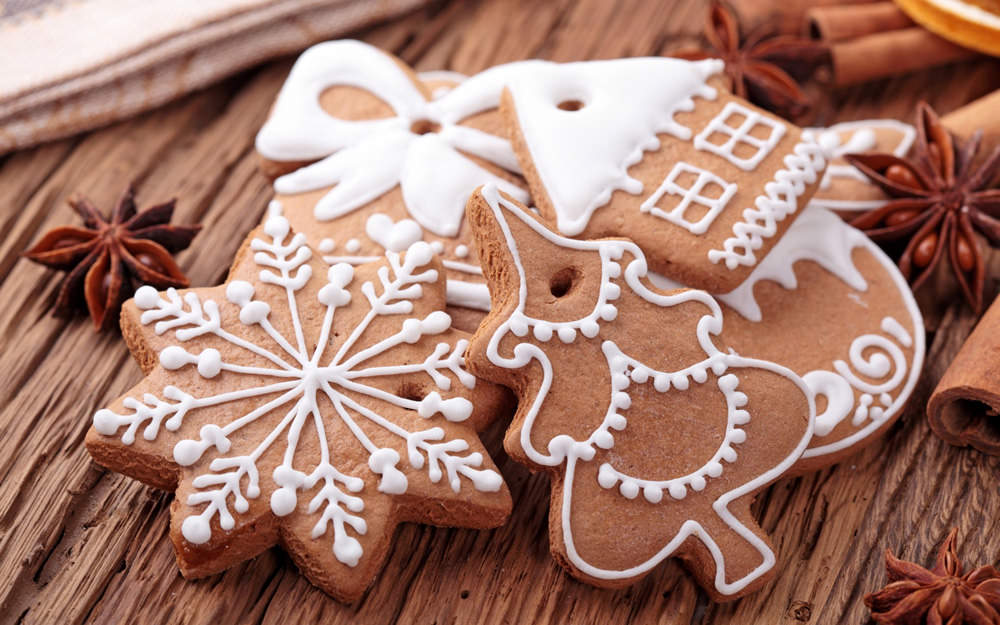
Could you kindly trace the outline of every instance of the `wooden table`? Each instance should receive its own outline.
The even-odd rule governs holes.
[[[77,220],[63,200],[72,190],[87,192],[101,207],[109,207],[128,180],[136,180],[141,205],[178,195],[177,220],[206,226],[180,260],[195,285],[218,284],[244,235],[259,221],[271,191],[257,169],[252,140],[292,62],[283,58],[131,121],[0,159],[0,295],[0,623],[390,623],[602,623],[864,623],[868,617],[861,596],[884,583],[883,549],[928,563],[949,527],[960,527],[960,555],[971,564],[995,562],[1000,554],[1000,460],[945,445],[930,434],[922,414],[928,394],[976,320],[959,304],[950,307],[939,330],[930,337],[926,370],[905,416],[882,441],[840,465],[806,477],[781,481],[757,501],[758,514],[778,549],[780,574],[774,582],[742,601],[723,605],[709,604],[676,564],[668,563],[635,587],[615,592],[592,589],[567,577],[548,556],[546,480],[507,460],[500,448],[500,426],[485,437],[513,491],[516,510],[508,525],[489,533],[406,526],[399,532],[384,572],[369,593],[355,605],[340,605],[310,585],[277,549],[212,578],[189,582],[178,575],[167,531],[169,495],[103,470],[90,461],[82,441],[93,413],[142,377],[116,332],[96,334],[86,318],[69,321],[48,314],[61,276],[18,257],[47,228]],[[531,57],[570,60],[664,53],[695,41],[706,9],[700,1],[544,2],[448,3],[358,35],[424,70],[447,68],[471,74],[496,63]],[[985,59],[839,92],[829,98],[819,122],[882,116],[910,119],[915,103],[923,97],[943,113],[1000,86],[1000,65]]]

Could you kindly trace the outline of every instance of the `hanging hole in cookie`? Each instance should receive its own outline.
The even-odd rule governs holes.
[[[419,385],[412,383],[404,383],[398,388],[397,395],[402,398],[414,401],[420,401],[424,399],[425,395],[422,389]]]
[[[572,112],[573,111],[577,111],[583,108],[584,104],[581,100],[575,99],[568,99],[558,103],[557,106],[560,110]]]
[[[557,298],[561,298],[568,294],[576,282],[579,276],[578,271],[572,267],[566,267],[555,273],[550,280],[550,293]]]
[[[440,124],[427,119],[420,119],[413,122],[410,127],[410,131],[414,134],[421,135],[440,132]]]

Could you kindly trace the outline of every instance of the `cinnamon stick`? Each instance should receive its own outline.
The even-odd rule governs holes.
[[[833,44],[831,48],[834,82],[837,86],[851,85],[932,67],[975,57],[977,52],[956,45],[920,27],[912,27],[864,36]]]
[[[991,154],[994,149],[1000,145],[1000,89],[961,107],[944,116],[941,121],[949,130],[963,139],[967,139],[978,130],[983,130],[983,143],[979,153],[985,156]]]
[[[810,37],[830,43],[849,40],[868,35],[911,27],[914,25],[913,21],[891,1],[884,1],[860,5],[845,5],[815,6],[807,11],[807,25]]]
[[[927,413],[930,427],[937,436],[954,446],[971,446],[987,454],[1000,456],[1000,347],[1000,297],[992,305],[964,344],[943,376],[928,402]]]
[[[859,5],[868,3],[874,0],[783,0],[779,2],[772,2],[761,0],[729,0],[730,5],[736,13],[745,32],[765,24],[779,34],[800,34],[803,30],[806,15],[809,9],[818,6],[845,5]]]

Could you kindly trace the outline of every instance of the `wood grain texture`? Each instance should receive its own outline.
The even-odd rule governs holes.
[[[488,533],[404,525],[397,537],[385,570],[368,594],[355,605],[339,605],[305,582],[285,555],[275,550],[211,578],[187,583],[177,572],[167,531],[169,496],[92,465],[81,443],[93,412],[132,386],[141,376],[116,334],[94,334],[87,319],[66,320],[49,315],[61,275],[19,259],[19,254],[46,229],[76,219],[63,198],[78,189],[108,208],[128,180],[136,180],[141,205],[178,195],[177,221],[205,223],[205,228],[179,260],[195,285],[219,284],[242,237],[257,223],[271,194],[252,150],[253,139],[292,61],[286,59],[255,69],[136,119],[81,136],[13,154],[0,160],[0,302],[0,618],[0,623],[385,623],[763,623],[858,624],[868,620],[860,597],[885,582],[881,552],[886,548],[927,563],[950,526],[960,527],[960,555],[973,563],[996,562],[1000,554],[1000,460],[947,446],[931,436],[922,415],[927,396],[976,321],[956,302],[939,302],[942,318],[930,340],[927,368],[904,417],[879,444],[820,474],[779,482],[757,501],[756,510],[779,550],[781,574],[760,592],[733,604],[710,605],[676,564],[668,563],[637,586],[618,592],[596,590],[571,580],[549,559],[547,539],[548,484],[505,458],[500,447],[502,423],[484,437],[511,486],[516,511],[508,525]],[[537,56],[561,61],[663,53],[696,42],[706,7],[700,1],[494,1],[445,3],[357,35],[424,70],[445,68],[471,73],[502,62]],[[819,110],[819,123],[878,116],[909,118],[917,100],[928,99],[942,114],[1000,86],[999,64],[984,59],[841,91],[826,100]]]

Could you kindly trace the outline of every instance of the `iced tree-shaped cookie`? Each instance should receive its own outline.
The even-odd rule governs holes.
[[[170,528],[182,572],[189,578],[214,573],[277,544],[284,548],[312,582],[342,601],[356,599],[373,580],[385,559],[395,526],[403,520],[481,528],[502,524],[512,506],[509,493],[475,433],[503,409],[502,391],[467,372],[463,357],[469,337],[449,326],[442,267],[427,243],[418,242],[371,265],[325,264],[283,217],[273,216],[248,237],[224,286],[183,291],[141,288],[124,309],[123,333],[148,377],[119,400],[95,413],[86,446],[99,463],[152,485],[177,491]]]
[[[780,365],[741,356],[715,342],[723,324],[721,309],[707,292],[689,290],[661,292],[648,287],[646,260],[637,246],[624,240],[576,241],[553,233],[525,208],[492,187],[472,197],[468,210],[495,306],[469,345],[469,364],[478,374],[513,388],[521,401],[504,445],[514,459],[553,475],[550,539],[554,555],[572,574],[595,585],[617,587],[637,581],[667,557],[681,557],[701,584],[715,599],[733,599],[757,588],[772,575],[776,559],[769,541],[748,510],[754,495],[788,470],[805,450],[812,433],[813,399],[802,379]]]

